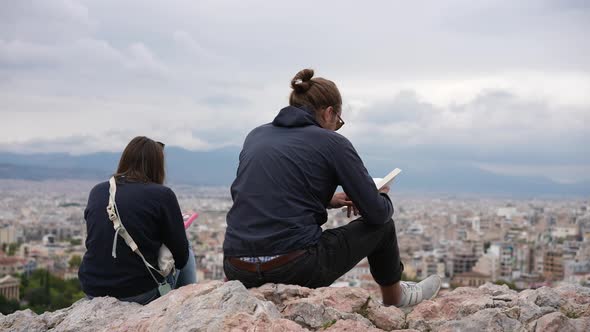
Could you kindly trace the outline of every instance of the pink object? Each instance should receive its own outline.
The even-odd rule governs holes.
[[[198,213],[193,213],[192,215],[188,214],[183,215],[184,221],[184,228],[186,229],[192,224],[194,220],[198,218]]]

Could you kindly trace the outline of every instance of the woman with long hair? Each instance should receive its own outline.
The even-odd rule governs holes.
[[[282,109],[272,122],[253,129],[247,136],[240,154],[237,176],[231,187],[233,204],[227,216],[227,226],[224,244],[224,270],[229,280],[239,280],[247,287],[257,287],[268,282],[300,285],[312,288],[328,286],[356,265],[361,260],[367,256],[373,280],[380,286],[384,305],[409,306],[434,297],[439,290],[441,281],[438,276],[431,276],[417,284],[400,281],[404,265],[401,263],[393,219],[393,205],[388,195],[389,187],[378,190],[351,142],[336,131],[344,125],[341,93],[332,81],[322,78],[314,78],[313,69],[303,69],[291,81],[290,105]],[[342,227],[322,231],[321,225],[327,221],[327,209],[347,207],[359,212],[361,217]],[[334,194],[338,186],[342,186],[344,192]]]
[[[147,304],[170,289],[196,282],[196,268],[194,255],[186,237],[182,214],[176,196],[171,189],[163,185],[165,178],[164,144],[145,137],[134,137],[123,152],[116,172],[110,181],[100,183],[91,190],[84,214],[87,227],[86,252],[79,270],[79,277],[83,290],[88,297],[111,296],[126,301]],[[158,261],[164,244],[174,260],[174,270],[167,275],[160,271]]]

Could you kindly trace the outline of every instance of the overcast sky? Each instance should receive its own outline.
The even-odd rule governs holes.
[[[345,127],[341,130],[364,156],[380,156],[402,161],[441,163],[453,160],[507,175],[545,175],[562,182],[590,180],[590,2],[586,1],[337,1],[136,1],[0,0],[0,151],[89,153],[99,151],[120,151],[134,135],[144,135],[195,151],[228,146],[240,146],[246,133],[259,124],[270,122],[279,109],[287,104],[290,78],[301,68],[314,67],[316,75],[334,80],[343,94]]]

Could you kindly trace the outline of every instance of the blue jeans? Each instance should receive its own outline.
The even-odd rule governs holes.
[[[196,262],[194,253],[192,248],[189,244],[189,257],[187,262],[185,266],[181,270],[176,273],[176,279],[174,284],[171,283],[171,286],[175,289],[191,284],[197,283],[196,266]]]
[[[189,244],[189,256],[187,262],[183,268],[172,273],[166,278],[171,287],[175,289],[197,282],[196,273],[196,263],[194,253],[192,248]],[[145,305],[160,297],[157,286],[155,288],[144,293],[134,296],[123,298],[119,298],[120,301],[133,302]],[[94,297],[88,296],[86,297],[91,299]]]

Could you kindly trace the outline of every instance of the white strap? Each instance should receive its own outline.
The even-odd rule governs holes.
[[[116,230],[113,241],[112,252],[112,257],[114,258],[118,257],[116,255],[116,248],[117,240],[120,229],[120,228]]]
[[[116,181],[114,177],[111,177],[109,181],[110,186],[109,189],[109,202],[106,209],[110,220],[113,222],[113,226],[115,230],[115,235],[113,241],[112,256],[116,259],[116,247],[118,234],[120,235],[133,252],[137,254],[142,260],[148,271],[156,283],[160,286],[160,284],[153,274],[151,270],[158,272],[163,277],[165,277],[163,273],[158,269],[157,269],[148,262],[140,251],[137,244],[131,237],[122,223],[115,199],[116,195]]]

